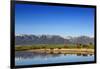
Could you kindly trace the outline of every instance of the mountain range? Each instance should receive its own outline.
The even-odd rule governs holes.
[[[39,36],[35,35],[29,35],[25,34],[23,35],[15,35],[15,45],[26,45],[39,44],[65,44],[63,43],[70,44],[77,44],[75,43],[87,44],[91,43],[94,44],[94,38],[92,37],[86,36],[72,37],[71,36],[68,38],[64,38],[58,35],[37,35]]]

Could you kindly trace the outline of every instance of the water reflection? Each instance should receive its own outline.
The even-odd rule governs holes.
[[[82,57],[91,56],[94,54],[80,54],[82,53],[74,54],[68,54],[66,53],[62,54],[59,52],[60,53],[55,53],[55,54],[52,52],[48,53],[50,54],[46,53],[43,53],[33,52],[19,51],[17,52],[15,52],[15,57],[19,59],[24,58],[22,59],[33,58],[31,59],[35,58],[39,58],[43,59],[53,57],[58,57],[62,55],[65,56],[73,55],[76,56],[84,56]]]

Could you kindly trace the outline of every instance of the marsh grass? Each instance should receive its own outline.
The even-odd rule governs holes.
[[[58,49],[63,49],[61,48],[68,49],[80,49],[84,48],[89,49],[94,49],[94,45],[84,45],[80,44],[82,45],[71,44],[67,45],[61,44],[35,44],[33,45],[32,45],[28,46],[30,45],[22,46],[23,45],[19,46],[15,46],[15,51],[21,51],[28,50],[41,49],[51,49],[52,50],[57,48]]]

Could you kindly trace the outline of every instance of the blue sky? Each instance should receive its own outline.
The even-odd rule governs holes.
[[[87,8],[71,7],[51,6],[36,5],[22,4],[16,4],[15,7],[15,33],[18,34],[28,34],[43,35],[41,34],[53,35],[70,36],[82,36],[80,35],[93,36],[94,34],[94,8]]]

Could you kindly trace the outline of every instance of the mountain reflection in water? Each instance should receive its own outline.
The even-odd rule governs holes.
[[[62,55],[65,56],[73,55],[76,56],[84,56],[82,57],[88,56],[92,56],[94,54],[80,54],[82,53],[76,54],[67,54],[55,53],[57,54],[52,53],[48,54],[49,53],[43,53],[31,52],[21,51],[17,51],[19,52],[15,52],[15,57],[17,58],[21,58],[25,59],[30,58],[38,58],[36,57],[40,58],[38,57],[43,58],[58,57]]]
[[[60,63],[64,63],[75,62],[79,62],[90,61],[94,61],[94,54],[80,54],[82,53],[78,54],[67,54],[55,53],[57,54],[52,53],[52,52],[48,54],[49,53],[39,53],[35,52],[23,51],[16,51],[15,54],[15,64],[16,66],[23,65],[30,65],[45,64]]]

